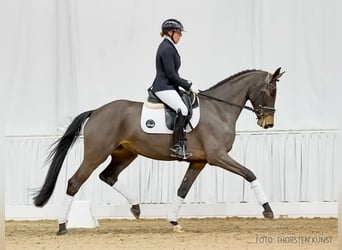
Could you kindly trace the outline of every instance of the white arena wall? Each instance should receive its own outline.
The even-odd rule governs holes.
[[[300,216],[337,216],[337,189],[338,181],[337,172],[336,149],[337,131],[292,131],[291,132],[243,133],[238,134],[230,155],[253,171],[262,183],[277,215]],[[43,182],[49,163],[42,164],[47,156],[49,147],[59,137],[53,136],[35,136],[33,137],[8,137],[5,142],[7,159],[5,163],[6,179],[6,219],[23,219],[56,218],[57,213],[65,194],[67,181],[79,166],[83,153],[82,137],[70,151],[62,168],[54,193],[46,207],[42,208],[34,208],[32,201],[32,194]],[[216,167],[207,165],[194,184],[190,191],[180,212],[180,216],[261,216],[261,207],[257,204],[248,184],[240,177]],[[188,164],[181,162],[167,162],[151,160],[140,156],[119,177],[133,192],[137,194],[142,205],[142,217],[162,217],[166,215],[168,206],[173,200]],[[96,218],[131,218],[128,202],[119,194],[100,180],[97,175],[105,168],[106,162],[97,169],[81,188],[75,200],[89,200]]]
[[[55,219],[65,191],[68,178],[73,174],[82,158],[82,137],[69,153],[59,177],[55,192],[46,207],[39,209],[32,205],[32,194],[43,182],[48,166],[45,162],[49,147],[63,132],[72,119],[81,112],[94,109],[113,100],[122,99],[144,101],[155,74],[155,53],[160,40],[160,24],[167,18],[176,18],[182,21],[186,29],[177,47],[182,59],[181,76],[192,81],[203,91],[229,76],[246,69],[259,69],[272,72],[280,66],[285,72],[277,85],[275,125],[271,130],[263,130],[256,125],[254,113],[243,111],[237,122],[237,136],[231,154],[235,159],[249,168],[258,176],[273,206],[276,215],[303,216],[337,216],[338,174],[342,159],[336,145],[340,134],[338,116],[341,105],[342,28],[342,0],[243,0],[175,0],[171,1],[137,0],[10,0],[0,4],[0,24],[2,32],[0,42],[0,92],[3,96],[1,108],[1,121],[3,129],[5,154],[1,162],[5,172],[5,219]],[[197,179],[180,211],[180,216],[261,216],[261,207],[255,201],[248,184],[240,177],[208,165]],[[139,197],[142,207],[142,217],[164,217],[186,169],[186,164],[179,162],[161,162],[140,157],[119,176]],[[104,162],[82,187],[76,199],[89,201],[96,217],[131,218],[127,201],[99,180],[98,175],[104,167]]]

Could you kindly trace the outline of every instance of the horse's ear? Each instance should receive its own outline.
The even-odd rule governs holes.
[[[280,67],[276,69],[272,76],[272,83],[273,81],[276,82],[285,72],[286,71],[281,72],[281,67]]]

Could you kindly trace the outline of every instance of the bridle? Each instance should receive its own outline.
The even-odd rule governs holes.
[[[265,85],[263,89],[261,91],[260,96],[262,99],[258,107],[257,108],[253,108],[245,105],[244,106],[229,102],[203,93],[203,92],[198,93],[198,95],[200,95],[216,101],[224,103],[230,105],[234,106],[251,111],[256,114],[257,118],[259,119],[265,116],[265,112],[272,113],[272,114],[277,110],[273,107],[265,106],[264,104],[265,98],[265,94],[267,90],[271,87],[273,87],[272,84],[272,82],[270,78],[273,75],[269,74],[268,75],[266,78]]]
[[[265,94],[268,89],[273,87],[272,83],[268,81],[266,81],[266,83],[263,89],[262,89],[260,94],[262,98],[261,103],[262,104],[259,104],[258,108],[254,110],[254,112],[256,115],[258,119],[264,117],[265,112],[271,113],[274,114],[276,110],[274,107],[271,107],[263,105],[265,100]]]

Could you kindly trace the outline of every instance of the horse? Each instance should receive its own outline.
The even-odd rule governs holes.
[[[138,219],[140,215],[139,201],[124,183],[118,181],[119,174],[139,155],[152,159],[166,161],[181,160],[170,156],[169,150],[172,140],[172,134],[154,134],[146,133],[141,129],[139,120],[142,112],[143,103],[129,100],[115,100],[97,109],[84,112],[78,115],[70,124],[63,135],[56,142],[48,157],[51,162],[43,185],[33,198],[35,206],[42,207],[47,203],[53,192],[61,167],[69,149],[80,135],[83,127],[84,145],[84,154],[83,159],[78,169],[68,181],[65,197],[62,208],[58,217],[58,227],[57,235],[63,235],[67,233],[66,222],[73,198],[83,184],[97,167],[110,156],[112,160],[100,174],[99,178],[124,196],[130,204],[132,214]],[[192,156],[183,160],[189,163],[187,170],[177,191],[177,195],[168,212],[167,218],[176,232],[182,232],[183,228],[177,221],[178,212],[183,201],[197,177],[207,164],[219,167],[238,175],[242,177],[249,182],[257,200],[263,208],[263,214],[265,218],[273,219],[274,215],[264,190],[253,172],[230,157],[228,153],[231,149],[236,135],[236,121],[244,108],[254,112],[259,126],[265,129],[273,127],[274,119],[277,82],[283,73],[279,66],[273,74],[262,70],[245,70],[237,73],[219,82],[206,90],[200,92],[197,97],[200,104],[200,119],[198,124],[192,131],[187,134],[188,140],[187,144],[189,152],[192,152]],[[252,107],[244,106],[248,100],[252,103]]]

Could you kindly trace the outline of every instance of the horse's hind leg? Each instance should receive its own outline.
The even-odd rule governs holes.
[[[63,235],[67,233],[66,227],[66,223],[68,216],[74,197],[74,196],[78,191],[82,185],[101,162],[95,163],[90,163],[85,160],[84,159],[80,166],[76,172],[68,181],[68,183],[66,195],[63,205],[62,209],[58,217],[59,229],[59,230],[56,235]]]
[[[207,162],[191,162],[187,170],[180,186],[177,192],[177,196],[174,201],[168,213],[168,220],[173,226],[173,230],[176,232],[183,232],[183,231],[182,227],[178,224],[177,219],[178,213],[180,209],[182,203],[189,191],[192,185],[199,174],[204,167],[206,163]]]
[[[139,219],[140,213],[140,208],[138,199],[123,182],[118,181],[118,177],[121,172],[137,157],[137,154],[129,151],[122,147],[118,147],[111,155],[112,159],[108,166],[100,173],[99,177],[103,181],[112,187],[118,192],[126,198],[131,205],[131,211],[135,218]]]
[[[214,157],[216,158],[212,161],[208,162],[212,165],[218,166],[224,169],[239,175],[249,182],[250,182],[252,190],[253,190],[257,200],[263,207],[264,208],[263,215],[265,218],[273,219],[274,217],[273,212],[270,206],[266,195],[261,185],[252,171],[245,167],[240,164],[230,157],[227,153],[223,152],[218,156],[220,157]]]

